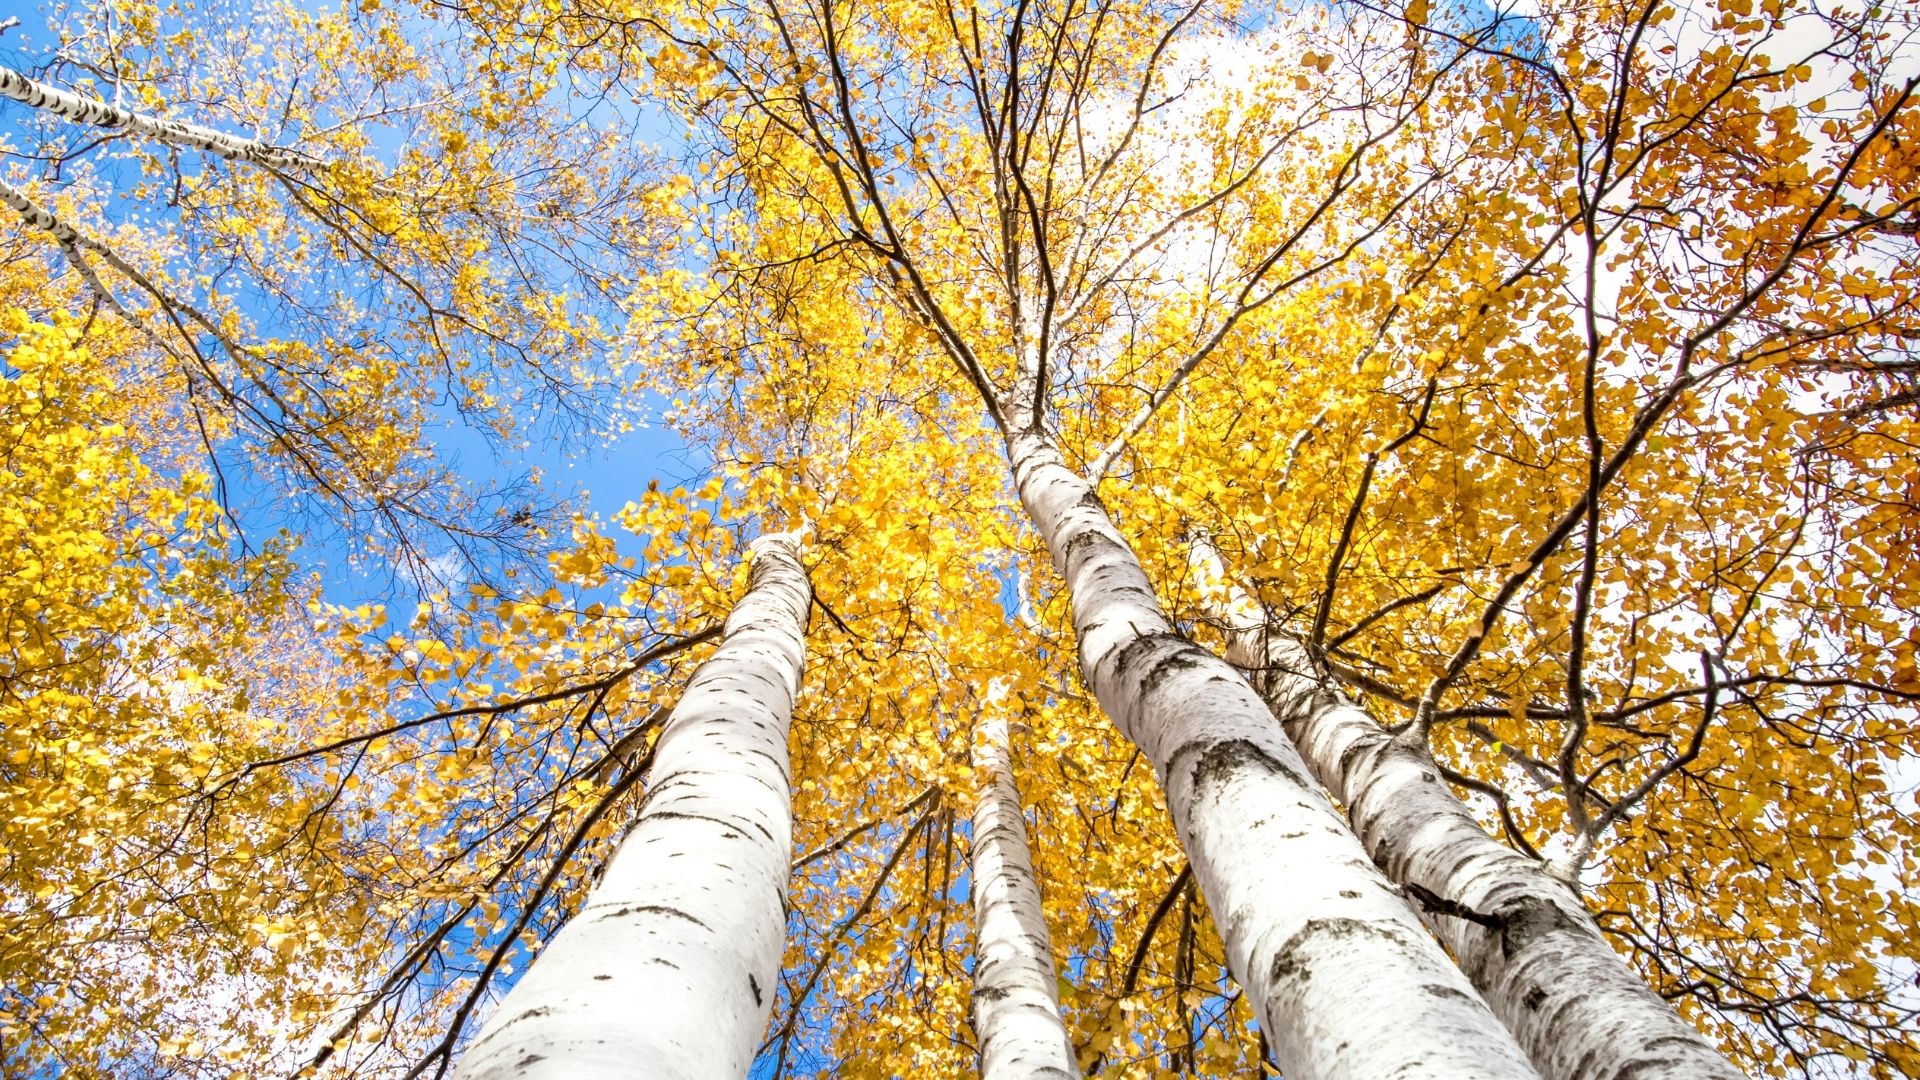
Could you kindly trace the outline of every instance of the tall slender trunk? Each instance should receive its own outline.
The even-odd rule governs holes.
[[[1290,636],[1244,627],[1235,631],[1227,659],[1251,672],[1281,724],[1321,782],[1340,800],[1373,861],[1395,882],[1418,887],[1498,924],[1431,912],[1426,919],[1547,1080],[1604,1080],[1655,1075],[1676,1080],[1733,1080],[1741,1075],[1704,1037],[1631,971],[1603,937],[1575,893],[1535,861],[1492,838],[1442,779],[1424,744],[1387,732],[1321,677],[1301,643]]]
[[[1008,746],[1008,725],[1003,716],[981,718],[973,753],[979,793],[972,815],[971,885],[976,943],[972,999],[973,1025],[979,1040],[981,1080],[1022,1080],[1026,1078],[1072,1079],[1081,1076],[1060,1015],[1051,946],[1032,867],[1022,806],[1013,778]]]
[[[1175,633],[1137,560],[1088,483],[1065,466],[1056,447],[1040,431],[1014,431],[1007,443],[1020,497],[1068,584],[1084,676],[1118,729],[1139,746],[1163,782],[1170,814],[1226,946],[1229,964],[1255,1007],[1283,1073],[1290,1079],[1419,1077],[1487,1080],[1538,1076],[1518,1045],[1368,857],[1352,831],[1316,785],[1259,696],[1233,666]]]
[[[771,1010],[783,948],[791,830],[787,732],[802,668],[810,592],[796,537],[780,533],[755,540],[749,590],[729,619],[718,651],[691,677],[660,738],[645,805],[582,908],[547,945],[470,1046],[456,1072],[457,1080],[643,1078],[744,1078]]]

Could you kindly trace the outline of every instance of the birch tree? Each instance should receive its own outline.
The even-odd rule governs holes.
[[[981,717],[973,756],[980,787],[972,815],[971,858],[975,948],[972,997],[973,1025],[980,1039],[980,1076],[994,1080],[1028,1077],[1077,1077],[1079,1070],[1059,1014],[1051,944],[1031,864],[1024,811],[1013,778],[1007,718],[992,714]],[[1000,705],[990,693],[985,704],[990,709]]]
[[[730,1077],[745,1075],[770,1008],[782,947],[791,828],[787,728],[801,677],[810,594],[797,537],[771,533],[753,542],[752,579],[713,656],[696,671],[661,733],[646,803],[577,913],[543,948],[463,1056],[456,1077],[633,1075]]]
[[[1336,797],[1376,864],[1420,903],[1425,920],[1547,1076],[1574,1078],[1605,1075],[1622,1068],[1656,1068],[1669,1076],[1734,1077],[1740,1075],[1706,1039],[1649,989],[1604,939],[1578,895],[1578,885],[1493,838],[1447,785],[1425,742],[1388,731],[1346,697],[1337,681],[1321,673],[1301,642],[1270,626],[1255,603],[1221,581],[1218,555],[1204,538],[1196,543],[1196,582],[1228,636],[1227,658],[1248,674],[1319,781]]]
[[[51,541],[3,612],[17,632],[0,667],[8,703],[5,798],[11,813],[0,1047],[8,1072],[58,1066],[68,1075],[225,1075],[235,1068],[363,1067],[456,1014],[461,994],[486,982],[492,905],[551,917],[547,856],[597,848],[594,827],[635,783],[624,774],[655,730],[642,721],[611,747],[567,724],[628,703],[647,666],[706,640],[698,621],[678,645],[625,622],[615,642],[584,633],[557,670],[536,665],[442,710],[446,667],[481,664],[484,647],[458,662],[425,621],[480,599],[431,592],[449,576],[531,580],[508,617],[546,619],[549,533],[571,524],[552,498],[507,475],[477,485],[452,473],[428,435],[462,414],[505,448],[546,398],[573,423],[587,422],[588,387],[608,374],[604,338],[581,307],[560,298],[563,266],[585,278],[632,204],[630,145],[568,140],[540,112],[509,107],[536,72],[463,72],[471,41],[399,33],[400,13],[262,10],[246,50],[192,9],[137,5],[63,11],[48,30],[11,28],[0,201],[5,203],[4,341],[10,481],[23,469],[18,527]],[[424,617],[396,635],[356,574],[365,566],[425,589]],[[474,720],[518,710],[535,725],[519,743]],[[469,946],[480,953],[469,980],[424,985]],[[55,434],[45,472],[21,438],[39,423]],[[604,149],[608,171],[556,149]],[[47,497],[97,502],[51,513],[34,508]],[[78,365],[81,383],[23,374]],[[537,269],[516,244],[553,242]],[[533,143],[548,171],[520,169]]]
[[[1769,931],[1736,944],[1716,926],[1743,906],[1778,912],[1772,889],[1701,888],[1672,861],[1782,845],[1774,826],[1720,807],[1775,784],[1833,794],[1773,807],[1785,832],[1826,837],[1808,875],[1789,874],[1786,890],[1864,890],[1880,845],[1910,827],[1896,806],[1801,757],[1811,744],[1760,734],[1791,713],[1837,752],[1888,761],[1907,752],[1877,717],[1900,716],[1913,700],[1881,631],[1852,623],[1859,594],[1832,578],[1834,543],[1865,525],[1849,498],[1811,512],[1795,482],[1825,410],[1887,394],[1912,250],[1887,238],[1911,196],[1851,206],[1842,192],[1884,182],[1870,163],[1910,116],[1910,88],[1869,61],[1899,26],[1829,25],[1801,16],[1792,39],[1758,24],[1739,30],[1813,64],[1845,59],[1822,76],[1874,103],[1822,124],[1824,140],[1742,144],[1810,162],[1799,195],[1781,202],[1754,190],[1696,220],[1738,256],[1744,275],[1711,273],[1670,218],[1615,231],[1597,223],[1578,241],[1596,285],[1567,299],[1514,303],[1520,322],[1488,321],[1484,241],[1418,266],[1432,294],[1381,296],[1375,317],[1437,347],[1439,364],[1368,403],[1334,390],[1349,356],[1376,351],[1386,339],[1331,340],[1301,325],[1293,337],[1305,357],[1325,342],[1331,364],[1314,416],[1283,445],[1243,447],[1204,484],[1167,483],[1180,527],[1222,531],[1240,551],[1233,577],[1262,595],[1261,633],[1282,650],[1272,668],[1257,647],[1240,658],[1284,696],[1283,716],[1380,861],[1401,881],[1426,888],[1430,917],[1518,1032],[1536,1020],[1474,970],[1472,941],[1497,926],[1496,908],[1451,905],[1463,895],[1427,878],[1484,847],[1434,781],[1450,781],[1522,858],[1509,864],[1561,899],[1578,894],[1659,991],[1713,1030],[1743,1063],[1780,1054],[1772,1068],[1805,1068],[1825,1054],[1897,1072],[1906,1048],[1880,1034],[1911,1022],[1896,959],[1871,975],[1860,957],[1883,954],[1899,891],[1878,894],[1861,920],[1817,901],[1791,922],[1810,929],[1791,955],[1829,973],[1784,976]],[[1624,203],[1675,190],[1669,170],[1719,173],[1719,139],[1677,147],[1628,137],[1576,112],[1558,122],[1586,126],[1585,167],[1545,168],[1507,194],[1615,224],[1634,214]],[[1581,457],[1595,469],[1539,496],[1557,434],[1513,440],[1501,432],[1521,398],[1477,400],[1478,377],[1545,348],[1561,332],[1565,355],[1606,358],[1561,388],[1535,384],[1546,413],[1588,418]],[[1794,86],[1812,71],[1792,61],[1779,68],[1721,55],[1647,64],[1669,89],[1618,109],[1653,108],[1654,126],[1709,130],[1744,107],[1746,86]],[[1788,611],[1791,595],[1824,595],[1847,645],[1827,644]],[[1170,473],[1205,474],[1192,450],[1218,444],[1190,430],[1161,445]],[[1263,522],[1291,507],[1318,507],[1320,528],[1282,538]],[[1527,236],[1513,266],[1554,264],[1557,240]],[[1418,786],[1367,806],[1360,793],[1391,772]],[[1488,555],[1449,540],[1460,530],[1519,542]],[[1681,601],[1655,599],[1675,572],[1703,584]],[[1656,43],[1649,54],[1682,57],[1684,34],[1648,31]],[[1697,486],[1681,520],[1671,510],[1676,474]],[[1835,404],[1784,411],[1789,386]],[[1379,722],[1338,709],[1341,692],[1357,694]],[[1576,679],[1585,705],[1545,688]],[[1639,393],[1621,396],[1620,371],[1638,371]],[[1755,578],[1729,568],[1757,557],[1768,568]],[[1240,488],[1256,455],[1270,477]],[[1696,967],[1679,938],[1718,957]],[[1629,913],[1653,893],[1658,916]],[[1568,652],[1583,634],[1608,646]],[[1430,811],[1445,830],[1400,815]],[[1823,371],[1817,389],[1790,371]],[[1599,611],[1600,591],[1626,608]],[[1600,266],[1627,277],[1617,292]],[[1693,88],[1726,84],[1722,100]]]

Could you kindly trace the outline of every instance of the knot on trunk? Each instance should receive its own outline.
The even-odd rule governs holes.
[[[1403,886],[1403,894],[1428,913],[1444,915],[1473,922],[1503,934],[1508,923],[1505,914],[1491,914],[1478,911],[1459,902],[1444,897],[1417,883],[1409,882]]]
[[[1525,896],[1504,905],[1495,913],[1482,912],[1457,901],[1444,897],[1417,883],[1407,883],[1403,888],[1403,894],[1427,912],[1474,922],[1499,934],[1504,956],[1510,959],[1530,948],[1542,938],[1555,933],[1581,933],[1587,928],[1580,920],[1549,899],[1541,896]]]

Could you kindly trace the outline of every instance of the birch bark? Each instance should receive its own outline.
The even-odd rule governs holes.
[[[1007,721],[1002,716],[982,717],[972,754],[980,792],[972,814],[971,886],[975,916],[976,955],[973,971],[973,1024],[979,1040],[981,1080],[1074,1080],[1081,1075],[1059,1012],[1052,949],[1031,862],[1022,805],[1012,777]]]
[[[810,591],[796,536],[780,533],[755,540],[749,591],[729,618],[718,650],[692,677],[662,732],[646,802],[582,908],[547,945],[471,1044],[455,1073],[456,1080],[645,1078],[737,1080],[746,1075],[771,1010],[783,945],[791,833],[788,726],[801,675]]]
[[[1249,628],[1242,618],[1228,651],[1228,660],[1250,671],[1284,729],[1321,782],[1342,802],[1354,829],[1376,864],[1395,882],[1417,886],[1498,921],[1498,927],[1433,912],[1425,918],[1548,1080],[1612,1080],[1648,1076],[1690,1080],[1733,1080],[1741,1075],[1704,1037],[1630,970],[1603,937],[1575,893],[1535,861],[1492,838],[1442,779],[1424,744],[1394,737],[1320,677],[1303,646],[1290,636]]]
[[[249,139],[193,124],[152,117],[44,84],[8,67],[0,66],[0,95],[80,124],[126,130],[180,147],[202,150],[232,161],[243,161],[280,169],[315,168],[324,164],[319,159],[292,149]]]
[[[1084,676],[1116,726],[1139,746],[1162,780],[1171,817],[1226,944],[1229,964],[1254,1005],[1283,1074],[1293,1080],[1411,1077],[1489,1080],[1538,1076],[1517,1044],[1379,871],[1317,785],[1259,697],[1232,665],[1174,633],[1138,561],[1086,481],[1064,466],[1057,448],[1040,432],[1026,429],[1007,438],[1019,495],[1068,585]]]

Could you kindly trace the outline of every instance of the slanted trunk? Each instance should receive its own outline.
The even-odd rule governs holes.
[[[729,618],[719,649],[693,676],[660,735],[646,802],[581,909],[546,946],[469,1047],[456,1073],[457,1080],[644,1078],[738,1080],[746,1075],[771,1010],[783,948],[791,830],[788,724],[800,680],[810,594],[796,539],[783,533],[755,540],[750,589]]]
[[[279,169],[314,168],[324,164],[318,159],[298,151],[188,123],[152,117],[38,82],[15,70],[0,65],[0,95],[80,124],[125,130],[178,147],[206,151],[230,161],[243,161]]]
[[[973,1025],[979,1041],[981,1080],[1073,1079],[1081,1076],[1060,1015],[1051,946],[1032,867],[1022,806],[1013,779],[1008,750],[1008,724],[1003,717],[982,718],[973,752],[979,795],[972,816],[971,884],[976,942],[972,1000]]]
[[[1138,745],[1163,782],[1170,814],[1226,946],[1230,967],[1253,1003],[1283,1074],[1290,1079],[1414,1077],[1486,1080],[1537,1076],[1519,1046],[1377,868],[1319,788],[1255,691],[1230,664],[1177,634],[1161,609],[1140,564],[1086,481],[1065,467],[1056,448],[1038,431],[1010,435],[1007,445],[1020,496],[1068,585],[1084,676],[1118,729]]]
[[[1242,629],[1235,634],[1227,659],[1251,671],[1283,727],[1322,783],[1340,800],[1373,861],[1398,883],[1418,887],[1498,923],[1494,927],[1463,917],[1430,912],[1426,919],[1547,1080],[1598,1080],[1655,1075],[1673,1080],[1734,1080],[1741,1075],[1701,1034],[1644,984],[1605,941],[1583,903],[1539,863],[1491,837],[1442,779],[1424,744],[1393,736],[1321,678],[1300,642],[1286,635]]]

